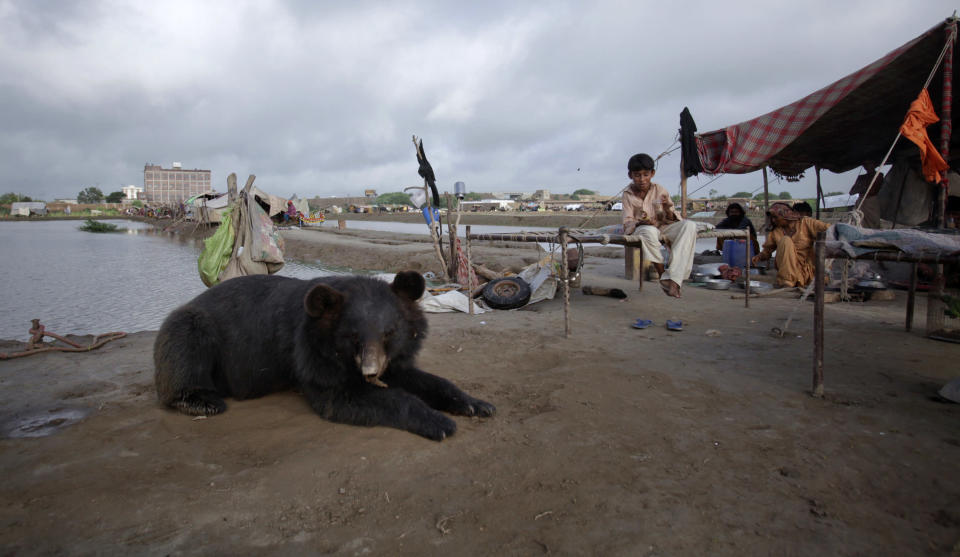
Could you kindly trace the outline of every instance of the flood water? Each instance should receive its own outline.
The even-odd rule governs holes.
[[[5,287],[0,301],[0,339],[28,340],[31,319],[36,318],[50,331],[59,334],[99,334],[116,331],[130,332],[157,329],[169,312],[206,289],[199,277],[196,261],[203,249],[203,242],[158,230],[146,223],[118,220],[107,220],[122,230],[114,233],[87,233],[78,230],[83,221],[0,222],[0,283]],[[349,272],[351,270],[328,268],[318,263],[288,260],[278,275],[305,279]],[[348,228],[420,234],[427,234],[426,224],[367,221],[348,221]],[[472,226],[473,233],[519,232],[519,228],[500,226]],[[696,250],[711,249],[713,240],[699,240]],[[551,231],[556,229],[531,227],[525,231]]]
[[[47,330],[60,334],[99,334],[115,331],[131,332],[157,329],[170,311],[206,289],[197,271],[197,259],[203,248],[203,242],[159,231],[146,223],[122,220],[107,220],[123,230],[115,233],[90,233],[77,230],[83,221],[0,222],[0,283],[5,288],[0,303],[0,339],[28,340],[31,319],[38,318]],[[288,261],[278,274],[300,278],[309,278],[337,273],[318,265]]]

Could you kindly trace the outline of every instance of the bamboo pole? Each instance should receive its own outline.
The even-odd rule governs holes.
[[[469,275],[469,271],[472,267],[471,238],[470,240],[471,232],[471,225],[466,225],[466,254],[468,269],[468,277]],[[469,311],[468,312],[470,316],[474,315],[473,299],[471,287],[473,286],[469,284],[467,286],[468,297],[467,295]]]
[[[816,259],[815,264],[815,278],[814,343],[813,387],[812,395],[818,398],[823,397],[824,392],[823,379],[823,358],[824,348],[823,344],[824,320],[824,297],[825,291],[824,284],[825,262],[825,233],[821,232],[817,237],[815,248]]]
[[[564,325],[565,333],[565,337],[569,339],[571,332],[570,324],[569,307],[570,303],[569,270],[567,259],[567,252],[568,240],[567,242],[568,230],[566,227],[561,227],[558,234],[561,248],[561,265],[560,274],[563,292]]]

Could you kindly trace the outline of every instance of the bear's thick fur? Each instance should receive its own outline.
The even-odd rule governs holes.
[[[455,422],[437,410],[468,416],[492,416],[495,406],[466,394],[450,382],[416,368],[415,358],[427,331],[427,321],[416,302],[424,292],[424,280],[418,273],[408,271],[397,274],[392,284],[370,277],[353,276],[320,278],[309,281],[270,275],[257,275],[233,278],[211,288],[171,313],[162,325],[154,345],[155,381],[160,402],[191,415],[212,415],[226,411],[225,397],[248,399],[291,387],[301,391],[314,411],[330,421],[367,426],[381,425],[403,429],[438,441],[456,432]]]

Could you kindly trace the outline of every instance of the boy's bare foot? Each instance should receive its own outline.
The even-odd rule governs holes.
[[[675,282],[671,280],[668,279],[660,281],[660,285],[666,295],[677,298],[681,298],[680,286]]]

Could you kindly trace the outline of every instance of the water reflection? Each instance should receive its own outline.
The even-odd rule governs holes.
[[[0,284],[5,285],[0,320],[0,338],[26,340],[31,319],[38,318],[51,331],[61,334],[97,334],[114,331],[156,330],[170,311],[206,289],[197,272],[197,258],[204,247],[202,241],[158,230],[145,223],[122,220],[107,220],[124,230],[116,233],[89,233],[78,231],[81,221],[0,222]],[[310,278],[338,273],[316,264],[289,261],[278,274],[300,278]]]

